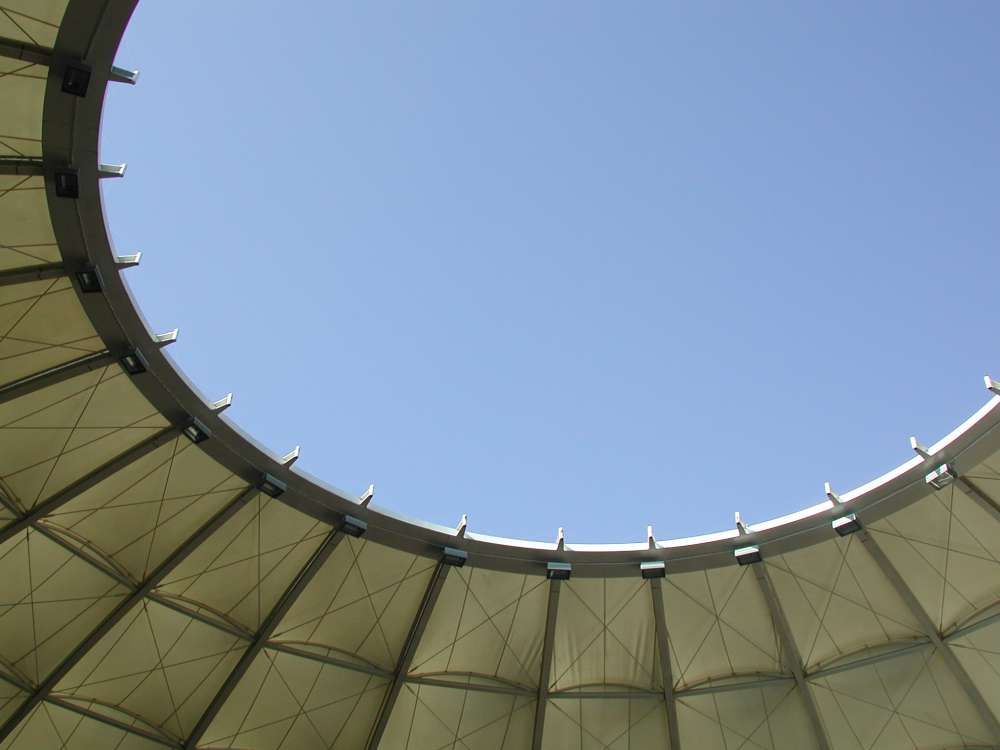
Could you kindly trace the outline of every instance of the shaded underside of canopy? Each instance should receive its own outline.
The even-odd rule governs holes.
[[[100,204],[97,136],[105,87],[112,74],[111,61],[132,9],[132,0],[0,0],[0,748],[404,748],[411,749],[621,748],[887,750],[1000,746],[1000,449],[994,399],[953,435],[875,483],[779,524],[764,524],[706,540],[594,548],[505,542],[406,521],[289,471],[214,413],[161,353],[127,294],[108,240]],[[922,477],[945,459],[958,477],[938,490]],[[829,521],[854,510],[862,528],[842,538]],[[544,566],[555,559],[574,563],[570,580],[547,580]],[[642,579],[641,560],[665,560],[665,578]],[[761,561],[738,566],[733,548],[759,545]],[[444,545],[469,551],[463,568],[442,562]],[[90,73],[85,95],[62,89],[80,69]],[[366,536],[343,533],[347,513],[369,523]],[[288,490],[277,498],[259,489],[267,473]],[[77,196],[62,196],[66,173],[77,180]],[[121,357],[137,350],[139,367],[123,368]],[[195,418],[202,438],[184,434]]]

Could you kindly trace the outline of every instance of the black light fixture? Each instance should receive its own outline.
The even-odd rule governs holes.
[[[199,421],[193,418],[192,422],[183,429],[183,433],[195,444],[205,441],[210,437],[210,431]]]
[[[550,580],[569,580],[572,572],[572,564],[564,562],[548,562],[546,572],[546,578]]]
[[[259,485],[259,489],[264,493],[273,498],[281,496],[287,489],[287,485],[282,481],[278,479],[269,473],[265,473],[264,477]]]
[[[346,514],[343,520],[340,530],[344,533],[355,538],[360,537],[366,533],[368,524],[363,520]]]
[[[640,563],[640,570],[642,579],[652,579],[665,578],[666,573],[664,561],[648,561]]]
[[[66,93],[79,97],[85,97],[88,89],[91,76],[91,71],[83,66],[77,65],[67,65],[64,70],[61,90]]]
[[[461,567],[465,565],[468,559],[468,554],[466,551],[450,547],[445,547],[443,552],[442,561],[447,565],[457,567]]]
[[[137,375],[146,372],[147,366],[144,358],[138,350],[134,350],[121,357],[119,361],[123,369],[130,375]]]
[[[81,292],[86,293],[96,293],[102,291],[102,284],[100,276],[96,268],[89,268],[77,272],[75,275]]]
[[[55,186],[55,190],[58,197],[75,199],[79,198],[79,183],[77,170],[73,169],[61,169],[55,171],[54,176]]]
[[[956,476],[955,472],[950,468],[948,464],[943,464],[925,476],[926,483],[935,489],[940,490],[949,485],[955,480]]]
[[[759,547],[755,546],[748,546],[740,548],[734,550],[734,555],[739,565],[747,565],[760,562],[762,559]]]
[[[840,536],[847,536],[861,529],[861,524],[854,513],[851,513],[833,520],[832,525],[833,530]]]

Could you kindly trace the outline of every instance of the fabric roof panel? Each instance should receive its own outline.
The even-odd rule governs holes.
[[[127,592],[124,587],[38,531],[29,528],[0,545],[0,658],[34,682],[42,680],[113,608]]]
[[[648,582],[637,577],[617,579],[578,579],[564,583],[561,591],[553,652],[552,689],[561,690],[582,685],[608,684],[652,688],[656,685],[655,628]]]
[[[431,560],[363,540],[347,537],[336,548],[275,630],[271,640],[319,644],[358,656],[370,663],[390,670],[395,667],[410,624],[415,616],[435,562]]]
[[[872,524],[869,528],[939,631],[945,631],[956,622],[1000,599],[1000,523],[961,491],[956,482],[904,509]]]
[[[162,750],[163,745],[53,704],[45,703],[39,705],[8,739],[0,745],[5,750],[34,750],[51,747],[63,750],[90,750],[94,748],[114,748],[118,750]]]
[[[68,279],[62,278],[0,287],[0,382],[5,384],[104,349],[103,345],[82,309]]]
[[[860,667],[813,681],[814,696],[835,750],[887,750],[903,747],[957,747],[967,745],[992,745],[988,730],[940,656],[930,647],[866,666]]]
[[[403,686],[379,748],[383,750],[421,750],[425,748],[463,750],[517,750],[530,746],[534,716],[534,699],[522,696],[493,694],[427,685],[407,683]]]
[[[0,36],[48,47],[54,46],[57,31],[67,5],[67,0],[3,0],[0,10]]]
[[[176,737],[184,736],[194,725],[246,647],[246,642],[225,631],[208,625],[150,600],[143,600],[122,618],[79,662],[56,686],[57,693],[119,706]]]
[[[0,175],[0,271],[60,262],[61,258],[54,236],[49,215],[43,177],[39,176]],[[0,137],[0,151],[9,151],[13,146],[3,144],[17,144],[18,149],[30,152],[34,146],[28,141],[23,142]]]
[[[116,365],[66,381],[45,391],[45,395],[56,398],[28,413],[23,413],[25,402],[14,401],[0,406],[0,446],[0,478],[11,495],[23,508],[30,509],[103,464],[119,456],[133,446],[161,431],[168,423],[146,400]]]
[[[78,496],[45,518],[47,522],[68,529],[82,536],[131,573],[139,582],[213,515],[246,488],[246,483],[222,467],[186,438],[180,436],[149,453]]]
[[[239,511],[178,566],[157,589],[205,605],[253,630],[257,628],[329,532],[329,526],[267,496],[259,495]]]
[[[994,714],[1000,717],[1000,622],[996,622],[950,641],[949,645]]]
[[[733,748],[759,748],[763,750],[805,750],[819,747],[814,730],[809,720],[798,688],[793,681],[776,684],[764,684],[759,687],[710,694],[679,696],[677,700],[678,722],[682,746],[709,750]]]
[[[675,687],[696,685],[708,680],[758,673],[772,674],[782,672],[779,639],[775,632],[770,612],[750,566],[738,566],[734,564],[728,567],[688,573],[668,575],[663,586],[664,603]]]
[[[548,582],[542,577],[490,571],[467,566],[452,571],[445,583],[422,639],[418,645],[410,672],[420,674],[432,674],[441,672],[472,673],[490,676],[512,683],[535,687],[538,681],[547,603]]]
[[[206,732],[201,745],[207,747],[242,747],[260,750],[289,750],[306,747],[362,748],[388,684],[384,678],[353,671],[288,654],[264,649],[255,659]]]
[[[862,649],[904,639],[919,638],[923,635],[919,625],[902,600],[855,536],[833,538],[810,548],[767,559],[765,563],[807,671],[817,666]]]
[[[0,156],[22,156],[41,157],[42,111],[48,70],[46,66],[31,63],[21,60],[0,57],[0,100],[5,103],[0,115]],[[3,7],[0,5],[0,37],[12,38],[11,34],[5,33]],[[0,187],[0,191],[8,189],[11,184],[22,182],[23,178],[13,180],[5,177],[5,183]],[[21,229],[12,226],[9,230],[5,227],[6,231]]]
[[[543,750],[627,750],[631,748],[666,747],[668,743],[665,710],[661,699],[606,699],[588,698],[550,700],[547,707],[542,744]]]

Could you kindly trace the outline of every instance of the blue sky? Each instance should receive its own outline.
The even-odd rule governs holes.
[[[143,250],[143,263],[127,277],[154,327],[182,330],[171,354],[210,397],[236,392],[229,416],[279,454],[301,443],[300,467],[354,493],[376,482],[377,502],[404,513],[451,525],[465,512],[474,531],[548,540],[564,525],[569,542],[639,542],[650,522],[661,539],[730,528],[734,510],[753,523],[820,501],[824,479],[846,491],[909,458],[908,435],[933,443],[985,401],[982,374],[1000,372],[995,301],[1000,225],[997,85],[1000,67],[1000,5],[989,3],[502,3],[140,2],[117,61],[142,71],[138,87],[112,86],[102,135],[104,160],[129,162],[127,177],[104,188],[117,251]]]

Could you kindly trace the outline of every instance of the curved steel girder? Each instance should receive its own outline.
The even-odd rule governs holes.
[[[115,264],[98,188],[97,154],[101,104],[113,57],[135,0],[111,0],[95,24],[93,4],[73,0],[56,43],[50,81],[61,75],[60,60],[83,59],[93,68],[90,93],[83,99],[62,94],[55,85],[48,85],[43,120],[43,147],[49,208],[56,237],[67,266],[93,265],[104,280],[104,294],[78,295],[85,311],[111,351],[140,350],[150,367],[133,381],[148,400],[173,424],[184,427],[193,417],[209,427],[213,437],[203,445],[206,452],[239,477],[251,482],[268,472],[289,486],[280,500],[331,524],[348,513],[368,522],[368,539],[419,555],[437,558],[445,545],[467,550],[470,564],[483,568],[541,574],[548,561],[572,562],[575,577],[634,576],[638,561],[666,560],[674,572],[732,565],[733,535],[719,534],[707,540],[679,540],[650,546],[644,542],[630,545],[558,545],[499,539],[470,532],[459,538],[454,529],[414,521],[375,506],[359,504],[355,497],[289,468],[216,412],[178,370],[151,336]],[[873,519],[899,509],[927,494],[923,478],[927,462],[974,464],[1000,449],[1000,399],[995,399],[933,449],[928,459],[915,458],[856,491],[842,495],[852,508]],[[757,525],[741,542],[766,546],[768,554],[782,553],[830,538],[830,521],[844,509],[829,503],[780,523]],[[79,169],[80,197],[76,201],[55,196],[50,170],[68,163]]]

